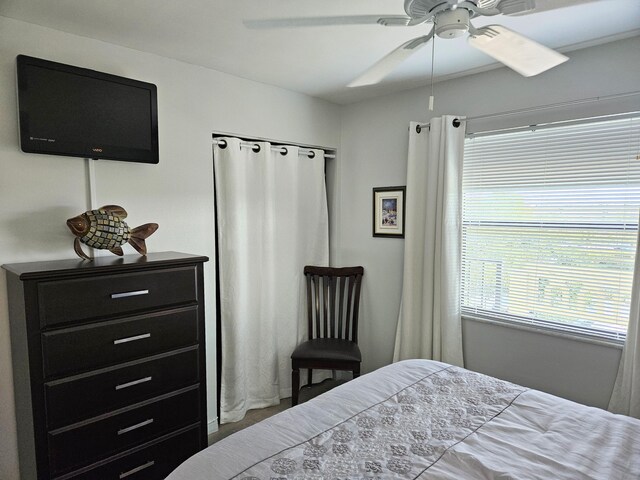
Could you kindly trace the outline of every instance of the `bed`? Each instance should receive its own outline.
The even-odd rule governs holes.
[[[342,385],[314,399],[279,414],[216,443],[187,460],[169,476],[168,480],[242,479],[246,480],[297,479],[564,479],[640,479],[640,421],[582,405],[547,394],[439,362],[420,360],[408,360],[387,366]]]

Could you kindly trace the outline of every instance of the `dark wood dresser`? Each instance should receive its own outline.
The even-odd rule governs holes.
[[[99,257],[93,261],[69,260],[3,265],[7,275],[21,479],[125,479],[132,480],[163,479],[184,460],[207,445],[203,267],[206,257],[167,252],[145,256]]]

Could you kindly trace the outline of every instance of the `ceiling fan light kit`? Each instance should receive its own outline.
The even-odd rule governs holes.
[[[276,28],[302,26],[374,24],[391,27],[410,27],[426,24],[432,24],[429,33],[415,38],[404,43],[378,61],[347,86],[356,87],[378,83],[389,74],[407,58],[417,51],[432,39],[434,34],[443,39],[455,39],[469,32],[468,44],[526,77],[536,75],[567,61],[567,57],[555,51],[501,25],[493,25],[477,28],[470,22],[473,18],[501,15],[522,15],[559,8],[566,4],[574,4],[579,0],[539,0],[543,7],[536,10],[536,0],[404,0],[404,8],[407,16],[366,15],[333,17],[277,19],[252,21],[245,21],[245,25],[251,28]]]
[[[443,11],[437,15],[435,23],[435,33],[438,37],[447,39],[460,37],[469,30],[470,20],[470,15],[468,10],[463,8],[455,8],[457,9]]]

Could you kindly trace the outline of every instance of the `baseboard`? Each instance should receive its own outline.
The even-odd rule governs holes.
[[[219,426],[218,423],[218,419],[217,417],[213,420],[208,422],[207,427],[207,435],[210,435],[218,431]]]

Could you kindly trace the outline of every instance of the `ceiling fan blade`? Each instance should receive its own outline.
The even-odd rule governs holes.
[[[347,85],[349,87],[356,87],[375,84],[379,82],[394,70],[397,66],[427,43],[433,37],[434,29],[432,28],[431,32],[427,35],[412,39],[397,48],[378,61],[357,78]]]
[[[526,77],[533,76],[552,68],[568,60],[566,56],[517,33],[501,25],[490,25],[474,31],[468,38],[470,45],[485,53]]]
[[[424,16],[411,19],[408,23],[407,26],[411,26],[420,25],[426,23],[433,22],[435,19],[435,15],[428,13],[430,14],[424,15]]]
[[[534,12],[536,7],[536,0],[502,0],[497,2],[498,3],[497,8],[502,14],[511,16],[522,15]]]
[[[384,16],[380,15],[358,15],[354,16],[305,17],[283,18],[256,20],[247,20],[243,21],[244,25],[251,29],[269,29],[286,28],[309,27],[325,26],[346,25],[373,25],[378,24],[384,26],[407,26],[411,20],[409,16],[395,15]]]
[[[578,5],[590,3],[598,0],[502,0],[500,3],[498,8],[506,15],[514,16],[538,13],[545,11],[552,10]],[[529,4],[533,4],[533,8],[528,8]]]

